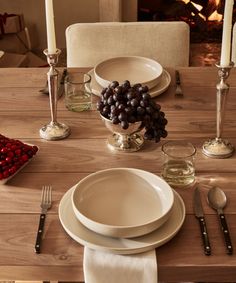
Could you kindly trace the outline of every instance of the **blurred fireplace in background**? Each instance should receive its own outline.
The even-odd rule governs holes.
[[[191,43],[199,43],[203,42],[207,43],[216,42],[221,42],[222,37],[223,19],[224,8],[225,0],[138,0],[138,21],[184,21],[189,24],[190,28],[190,39]],[[236,9],[234,6],[233,23],[236,19]]]

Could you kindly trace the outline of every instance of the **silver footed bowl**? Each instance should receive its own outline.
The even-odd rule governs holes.
[[[115,150],[129,152],[139,151],[144,143],[144,139],[140,132],[144,127],[144,125],[142,121],[137,122],[133,123],[129,123],[129,125],[128,129],[123,129],[120,124],[113,124],[111,120],[108,119],[101,115],[100,115],[105,125],[110,132],[113,134],[109,136],[107,140],[107,144],[110,149]]]

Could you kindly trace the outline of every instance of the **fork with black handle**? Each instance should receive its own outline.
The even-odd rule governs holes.
[[[46,214],[48,210],[49,209],[51,208],[52,200],[52,187],[47,185],[42,187],[41,204],[41,211],[39,223],[38,228],[36,241],[35,246],[35,251],[36,253],[40,253],[41,251],[41,245],[44,227],[45,220],[46,218]]]
[[[179,97],[183,96],[183,92],[181,87],[181,83],[179,71],[177,69],[175,72],[176,85],[175,94],[178,98]]]

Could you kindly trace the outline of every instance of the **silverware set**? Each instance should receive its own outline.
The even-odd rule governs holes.
[[[40,253],[41,251],[41,245],[44,228],[45,221],[47,212],[51,207],[52,203],[52,188],[50,185],[46,185],[42,187],[41,202],[41,206],[40,204],[41,210],[40,218],[39,222],[36,240],[35,247],[35,251],[36,253]]]
[[[229,231],[226,219],[224,214],[223,209],[226,205],[227,201],[225,193],[218,187],[213,187],[209,189],[207,197],[208,202],[211,207],[216,210],[219,217],[219,220],[224,238],[226,249],[227,254],[231,255],[232,253],[233,255],[233,249],[232,245]],[[199,221],[202,238],[204,249],[204,251],[206,255],[210,255],[211,253],[211,249],[210,242],[203,210],[201,200],[200,190],[198,185],[197,185],[194,192],[194,198],[193,200],[195,216]]]

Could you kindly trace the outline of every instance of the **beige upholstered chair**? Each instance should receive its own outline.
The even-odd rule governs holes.
[[[99,62],[112,57],[123,56],[141,56],[151,58],[157,61],[165,67],[189,66],[189,26],[183,22],[121,22],[104,22],[100,23],[79,23],[69,26],[66,30],[67,58],[67,67],[93,67]]]
[[[233,27],[232,43],[232,54],[231,59],[234,63],[235,64],[234,67],[236,67],[236,22]]]

